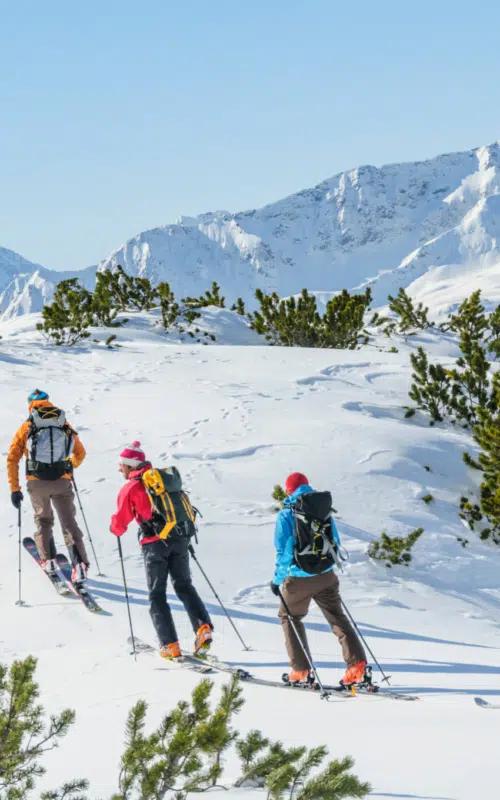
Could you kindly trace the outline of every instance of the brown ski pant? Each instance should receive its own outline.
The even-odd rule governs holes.
[[[35,515],[35,520],[37,531],[34,537],[41,560],[52,558],[51,543],[53,534],[54,518],[53,507],[56,511],[62,530],[63,536],[73,564],[80,562],[89,563],[83,539],[83,535],[76,521],[76,511],[72,482],[67,478],[60,478],[54,481],[40,480],[28,480],[27,489]]]
[[[310,655],[305,629],[302,620],[306,615],[312,600],[317,604],[337,637],[341,646],[344,660],[348,668],[366,659],[364,649],[352,625],[343,610],[339,588],[339,581],[333,570],[316,576],[306,577],[287,577],[281,587],[281,591],[302,643]],[[283,628],[290,664],[293,670],[304,670],[309,669],[308,661],[290,623],[285,607],[281,604],[279,614]]]

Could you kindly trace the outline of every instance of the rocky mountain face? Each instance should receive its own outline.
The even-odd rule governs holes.
[[[447,305],[443,292],[451,286],[469,285],[471,281],[500,296],[500,143],[466,152],[442,155],[428,161],[353,169],[263,208],[235,214],[223,211],[181,218],[175,223],[141,233],[116,250],[99,264],[100,271],[121,264],[130,274],[148,276],[154,281],[169,281],[177,296],[200,294],[216,279],[229,303],[241,296],[250,305],[257,287],[285,296],[299,292],[305,286],[326,296],[343,288],[358,289],[371,285],[376,306],[386,302],[387,295],[402,286],[424,295],[431,307],[434,295],[441,312]],[[69,276],[33,265],[9,251],[0,250],[0,314],[11,316],[37,310],[50,299],[56,281]],[[87,285],[95,271],[91,268],[77,274]],[[462,298],[452,291],[448,305],[453,306]]]

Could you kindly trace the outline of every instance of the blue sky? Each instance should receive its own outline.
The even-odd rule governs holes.
[[[250,1],[90,0],[83,2],[25,0],[17,3],[0,0],[0,243],[48,267],[74,269],[96,263],[141,230],[174,221],[179,214],[192,215],[217,209],[240,210],[265,204],[359,164],[421,159],[441,153],[474,147],[500,139],[500,3],[491,0],[395,2],[368,0],[254,0]]]

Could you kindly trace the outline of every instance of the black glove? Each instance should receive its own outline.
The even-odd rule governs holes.
[[[280,592],[280,587],[272,581],[270,583],[270,588],[272,592],[275,596],[279,596]]]
[[[23,500],[23,495],[22,491],[18,490],[19,491],[12,492],[11,495],[11,501],[13,505],[16,509],[19,509]]]

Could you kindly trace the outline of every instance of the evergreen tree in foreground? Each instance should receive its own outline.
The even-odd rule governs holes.
[[[148,734],[146,730],[147,704],[141,700],[130,710],[126,726],[126,746],[121,760],[117,791],[110,800],[185,800],[188,794],[207,790],[219,785],[228,751],[233,745],[241,761],[242,775],[235,785],[267,788],[269,797],[278,800],[286,793],[290,799],[299,797],[303,800],[346,800],[350,798],[364,798],[371,790],[370,784],[362,782],[350,771],[355,763],[350,756],[329,762],[321,773],[317,771],[327,755],[327,747],[286,747],[280,742],[272,742],[255,729],[242,738],[233,727],[233,720],[244,704],[240,680],[235,674],[223,688],[218,701],[212,706],[210,699],[213,684],[203,679],[193,690],[190,701],[181,701],[163,718],[158,727]],[[9,669],[0,665],[0,800],[27,800],[35,787],[36,779],[46,773],[40,759],[44,753],[56,747],[74,721],[74,711],[66,710],[45,722],[43,709],[38,703],[39,689],[34,680],[36,660],[29,656],[25,661],[15,661]],[[41,800],[86,800],[87,781],[74,779],[57,790],[41,793]]]
[[[0,800],[23,800],[34,789],[36,780],[46,773],[40,760],[44,753],[57,747],[60,739],[66,735],[75,718],[74,712],[67,709],[60,714],[51,716],[50,721],[46,723],[44,709],[38,704],[39,688],[34,679],[37,664],[36,659],[30,656],[23,661],[14,661],[9,670],[4,664],[0,666]],[[87,788],[87,782],[76,780],[67,784],[59,791],[42,794],[42,800],[57,800],[62,797],[77,799],[83,797],[80,793]]]
[[[478,422],[474,429],[474,439],[481,449],[478,459],[478,463],[483,472],[483,477],[480,488],[480,509],[489,521],[490,527],[484,528],[479,535],[483,539],[490,538],[496,544],[500,544],[500,403],[500,373],[496,372],[493,379],[492,394],[495,402],[491,404],[497,406],[495,411],[482,407],[478,408]],[[471,522],[478,522],[477,518]],[[469,520],[470,527],[474,527]],[[470,511],[468,507],[464,510]]]

